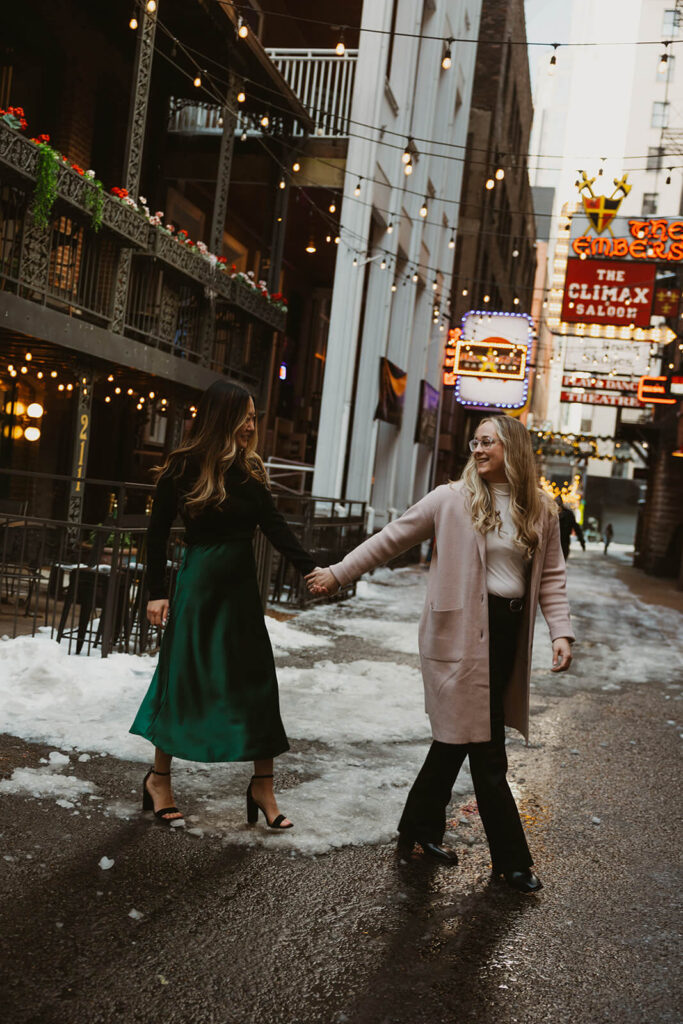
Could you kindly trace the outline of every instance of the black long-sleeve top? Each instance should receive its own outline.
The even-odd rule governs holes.
[[[234,462],[225,475],[227,498],[221,505],[207,508],[192,518],[184,509],[183,495],[191,488],[194,481],[190,470],[177,478],[167,474],[158,481],[147,536],[147,580],[150,600],[162,599],[168,596],[166,577],[167,546],[171,527],[179,512],[185,527],[185,540],[187,544],[211,544],[234,540],[252,539],[257,524],[272,545],[303,574],[312,571],[316,564],[302,546],[275,506],[269,490]]]

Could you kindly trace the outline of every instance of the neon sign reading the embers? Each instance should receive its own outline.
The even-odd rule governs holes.
[[[654,219],[648,220],[628,219],[628,227],[632,237],[614,237],[581,235],[571,242],[572,251],[580,257],[627,259],[655,262],[672,262],[683,261],[683,220]]]

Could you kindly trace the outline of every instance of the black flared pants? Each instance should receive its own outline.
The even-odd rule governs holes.
[[[446,810],[451,798],[453,786],[466,755],[469,761],[479,812],[488,840],[494,871],[499,873],[529,868],[533,863],[515,802],[506,778],[508,764],[506,754],[503,698],[513,665],[522,613],[511,611],[508,602],[498,598],[489,597],[490,661],[490,699],[491,739],[485,743],[453,744],[433,741],[423,765],[410,791],[398,828],[401,834],[415,841],[441,843],[446,827]]]

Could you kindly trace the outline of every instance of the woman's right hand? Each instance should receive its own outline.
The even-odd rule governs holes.
[[[147,618],[152,625],[164,627],[168,617],[170,603],[168,599],[150,600],[147,605]]]
[[[316,567],[312,572],[305,577],[306,582],[309,590],[312,594],[317,595],[325,594],[330,596],[336,593],[339,588],[339,584],[336,578],[329,568]]]

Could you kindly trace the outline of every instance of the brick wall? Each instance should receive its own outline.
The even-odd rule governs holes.
[[[673,578],[680,577],[683,542],[683,459],[674,457],[670,453],[676,447],[677,439],[676,432],[677,424],[676,417],[671,414],[661,421],[661,434],[648,481],[647,501],[642,518],[636,564],[650,574]]]

